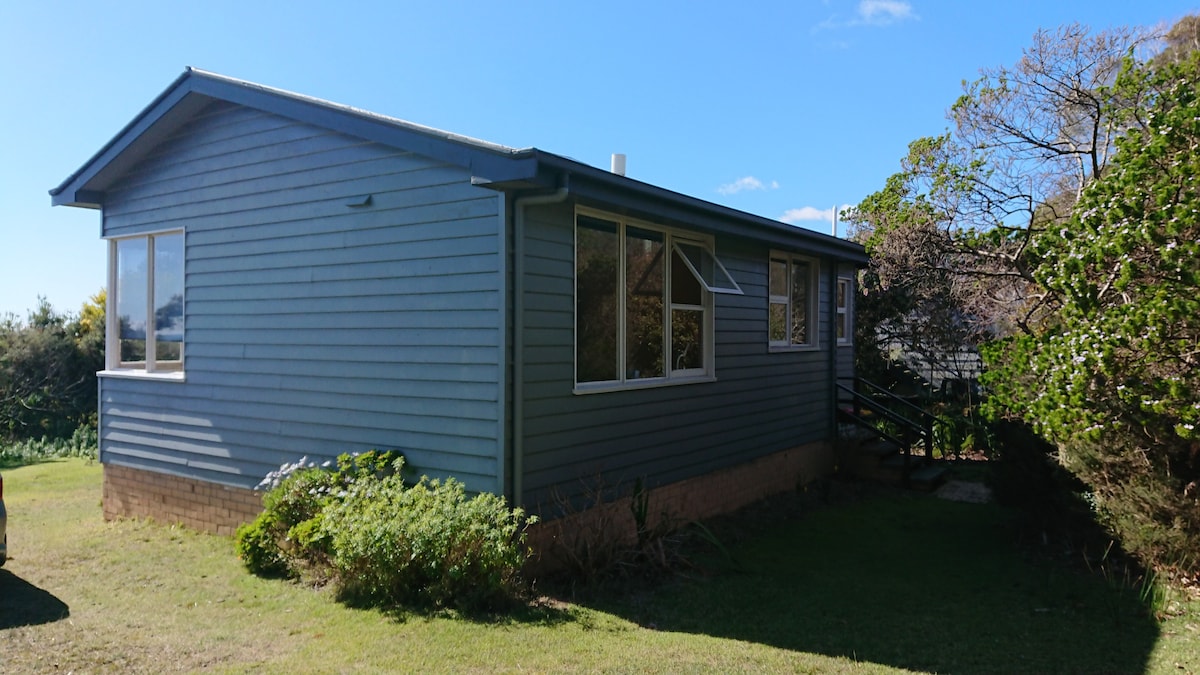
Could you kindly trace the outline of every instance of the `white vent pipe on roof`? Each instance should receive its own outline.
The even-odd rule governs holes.
[[[614,153],[611,157],[611,172],[624,177],[626,173],[626,155],[622,153]]]

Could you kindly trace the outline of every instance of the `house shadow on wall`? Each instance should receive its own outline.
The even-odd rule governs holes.
[[[52,594],[28,582],[9,571],[0,569],[0,630],[51,623],[68,618],[70,614],[69,607],[61,600]]]
[[[707,576],[672,582],[649,594],[602,599],[587,604],[657,630],[699,634],[767,645],[783,649],[919,671],[967,673],[1018,672],[1143,672],[1160,631],[1139,599],[1138,592],[1033,556],[1016,546],[1017,532],[1011,513],[995,505],[949,503],[926,496],[897,495],[875,496],[858,503],[823,509],[765,527],[740,521],[755,533],[742,537],[726,529],[720,536],[737,562]]]

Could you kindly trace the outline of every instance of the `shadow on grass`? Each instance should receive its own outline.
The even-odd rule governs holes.
[[[394,622],[402,624],[412,620],[425,620],[433,618],[452,618],[473,623],[493,625],[541,625],[552,626],[576,621],[576,617],[565,604],[543,599],[523,602],[515,599],[512,604],[492,609],[463,610],[450,608],[425,607],[414,605],[402,605],[380,606],[376,603],[339,599],[340,603],[352,609],[367,611],[377,611]]]
[[[587,604],[658,630],[684,632],[765,644],[784,649],[922,671],[955,672],[1143,672],[1160,631],[1134,591],[1039,560],[1028,559],[1014,543],[1017,536],[1011,513],[997,506],[950,503],[926,496],[888,495],[837,508],[823,509],[769,528],[729,547],[741,565],[704,578],[672,582],[653,592],[602,599]]]
[[[6,570],[0,569],[0,630],[51,623],[67,618],[70,614],[69,607],[53,594],[35,586]]]

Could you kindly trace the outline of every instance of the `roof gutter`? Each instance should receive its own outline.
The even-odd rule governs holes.
[[[576,179],[571,190],[578,199],[594,198],[599,201],[619,203],[635,196],[642,202],[644,211],[656,212],[689,225],[759,239],[774,246],[797,246],[799,238],[803,248],[811,252],[864,266],[869,259],[860,244],[721,205],[623,176],[564,157],[536,149],[520,152],[520,156],[537,159],[539,165],[554,172],[569,173]]]

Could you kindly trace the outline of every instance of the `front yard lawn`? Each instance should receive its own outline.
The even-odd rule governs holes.
[[[1200,673],[1200,609],[1193,605],[1159,625],[1142,609],[1135,591],[1026,557],[1014,544],[1008,513],[996,506],[948,503],[925,496],[883,495],[758,528],[729,546],[740,565],[717,564],[706,574],[638,590],[616,591],[585,602],[549,601],[513,615],[485,619],[353,609],[336,603],[323,591],[248,575],[235,557],[231,540],[147,522],[103,522],[100,513],[100,467],[74,458],[5,470],[10,560],[0,572],[0,672],[579,672],[1117,672]]]

